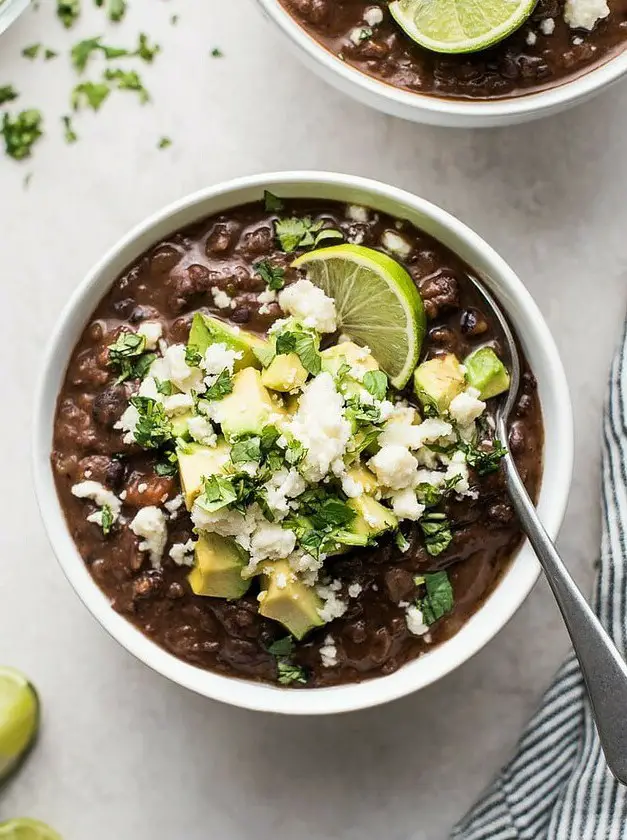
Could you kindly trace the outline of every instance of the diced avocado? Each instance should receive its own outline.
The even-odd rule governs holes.
[[[364,348],[351,341],[347,341],[333,346],[326,349],[321,352],[322,369],[336,376],[342,364],[347,364],[351,366],[359,366],[368,370],[379,370],[379,365],[371,354],[364,355]]]
[[[414,372],[414,390],[417,397],[423,405],[436,404],[439,412],[443,412],[447,410],[453,398],[463,391],[465,387],[465,379],[464,372],[455,354],[447,354],[434,358],[419,365]]]
[[[356,512],[357,516],[348,529],[359,535],[365,535],[370,539],[390,530],[397,528],[398,524],[398,519],[392,512],[370,496],[365,494],[348,500],[347,504]]]
[[[485,346],[473,352],[465,359],[464,364],[466,368],[466,377],[469,385],[479,390],[481,400],[487,400],[508,390],[510,386],[510,375],[506,368],[492,348]]]
[[[307,586],[297,578],[286,559],[264,565],[259,611],[264,617],[280,622],[296,639],[300,640],[313,628],[321,626],[325,623],[318,612],[324,606],[313,588]]]
[[[378,488],[377,480],[373,473],[360,463],[346,470],[348,477],[361,484],[365,493],[371,495],[375,493]]]
[[[225,473],[225,467],[230,461],[230,446],[223,440],[219,440],[214,448],[196,443],[187,444],[184,448],[179,448],[177,452],[179,465],[180,479],[187,509],[191,510],[195,499],[200,493],[203,487],[203,477]]]
[[[216,404],[216,414],[226,438],[231,441],[238,437],[249,434],[260,434],[264,426],[268,424],[273,416],[285,412],[278,397],[272,398],[267,388],[263,385],[260,372],[253,368],[248,367],[235,374],[232,381],[233,391]]]
[[[269,367],[262,371],[261,381],[266,387],[279,392],[289,392],[302,387],[306,381],[308,376],[308,372],[302,364],[299,357],[296,353],[276,355]]]
[[[171,419],[171,422],[174,438],[189,438],[188,421],[195,415],[190,411],[182,414],[176,415]]]
[[[211,533],[202,533],[195,546],[194,567],[187,578],[193,591],[197,595],[230,599],[237,599],[244,595],[250,586],[250,581],[242,578],[242,570],[248,563],[248,555],[234,540]]]
[[[228,348],[242,353],[242,359],[236,360],[234,368],[236,371],[249,367],[261,368],[261,364],[253,352],[255,348],[263,350],[270,347],[269,342],[259,336],[247,331],[228,324],[218,319],[200,312],[196,312],[193,318],[188,341],[188,346],[193,347],[203,355],[211,344],[224,343]]]

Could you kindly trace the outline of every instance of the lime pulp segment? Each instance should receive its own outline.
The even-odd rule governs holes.
[[[400,389],[407,383],[417,363],[425,330],[425,316],[421,298],[408,272],[398,263],[386,254],[361,246],[345,244],[306,253],[293,263],[294,267],[306,269],[308,279],[335,300],[339,329],[360,344],[369,347],[373,356],[388,375],[393,386]]]
[[[0,783],[10,774],[33,743],[37,734],[39,723],[39,703],[36,691],[25,677],[19,672],[10,668],[0,668]]]
[[[45,824],[36,820],[25,818],[20,818],[0,823],[0,840],[63,840],[55,831]]]
[[[483,50],[501,41],[521,26],[528,19],[538,0],[396,0],[388,7],[396,21],[409,37],[423,47],[432,51],[444,53],[465,53]]]

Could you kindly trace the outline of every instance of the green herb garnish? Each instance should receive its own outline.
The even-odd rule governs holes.
[[[43,120],[41,112],[35,109],[30,109],[19,112],[14,118],[8,113],[3,114],[2,125],[0,131],[5,144],[5,150],[8,155],[16,160],[22,160],[31,156],[32,148],[36,141],[42,137],[43,133],[42,128]]]
[[[144,448],[151,449],[158,449],[171,441],[173,436],[172,427],[165,413],[163,405],[152,398],[137,396],[132,396],[129,402],[138,410],[139,418],[134,431],[134,437],[137,443]]]
[[[108,17],[113,22],[120,22],[125,16],[127,9],[127,5],[126,0],[110,0],[108,8]]]
[[[288,354],[293,352],[297,354],[302,364],[308,372],[315,376],[321,371],[321,358],[319,352],[319,338],[312,332],[307,331],[297,328],[293,329],[286,329],[276,335],[276,354]]]
[[[379,370],[374,370],[365,372],[363,379],[363,384],[367,391],[375,397],[375,399],[384,400],[387,393],[388,383],[388,379],[385,373]]]
[[[21,54],[24,57],[32,60],[36,58],[40,51],[41,47],[41,43],[37,43],[22,49]]]
[[[281,212],[284,208],[284,204],[283,200],[266,190],[264,192],[264,203],[265,211],[270,213],[275,212]]]
[[[423,580],[426,591],[425,597],[417,600],[416,604],[422,613],[424,622],[429,626],[452,610],[454,605],[454,593],[446,570],[433,573],[425,573],[422,578],[416,580],[417,585],[421,585]]]
[[[74,88],[71,94],[71,105],[74,110],[78,110],[84,105],[91,107],[94,111],[98,111],[111,92],[110,86],[105,83],[98,83],[89,81],[81,83]]]
[[[106,68],[104,76],[107,81],[117,82],[117,89],[138,92],[140,103],[144,104],[150,100],[150,96],[141,79],[136,71],[125,71],[121,69]]]
[[[424,538],[425,547],[428,553],[432,556],[436,556],[442,553],[450,544],[452,540],[452,535],[449,521],[444,513],[431,512],[426,514],[419,522]]]
[[[113,513],[109,505],[106,504],[101,507],[101,525],[102,531],[104,536],[108,536],[111,531],[114,521]]]
[[[486,450],[478,448],[468,443],[464,448],[468,465],[475,469],[479,476],[483,476],[489,474],[498,470],[502,459],[507,453],[507,449],[502,446],[500,440],[494,439],[491,450]]]
[[[214,58],[220,58],[224,57],[224,54],[220,48],[214,47],[211,52],[211,57]]]
[[[0,87],[0,106],[12,101],[18,98],[19,94],[12,85],[8,85]]]
[[[204,399],[212,401],[219,400],[231,393],[233,390],[232,378],[228,370],[229,369],[224,369],[219,375],[215,382],[212,384],[202,396]]]
[[[273,266],[267,259],[254,264],[254,269],[259,276],[263,279],[267,286],[267,289],[271,291],[277,291],[283,288],[285,284],[285,270],[278,266]]]
[[[61,118],[64,128],[64,137],[65,141],[69,144],[76,142],[79,139],[73,128],[71,121],[71,117],[66,115]]]
[[[81,0],[57,0],[57,5],[56,12],[58,17],[64,26],[68,29],[72,27],[80,15],[81,7]]]
[[[261,440],[259,436],[255,436],[236,441],[232,446],[230,455],[231,461],[235,464],[245,462],[259,462],[262,456],[261,447]]]
[[[168,148],[172,145],[172,141],[169,137],[163,136],[159,141],[157,145],[157,148],[161,150],[164,149]]]
[[[128,379],[142,379],[157,356],[152,352],[145,353],[146,339],[142,334],[123,331],[119,335],[115,342],[108,347],[109,355],[109,365],[119,372],[117,383],[121,383]]]

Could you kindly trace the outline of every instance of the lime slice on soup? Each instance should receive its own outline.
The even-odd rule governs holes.
[[[47,825],[39,821],[26,818],[21,818],[8,821],[0,824],[0,840],[62,840],[60,836]]]
[[[411,39],[426,49],[441,53],[465,53],[483,50],[503,40],[521,26],[531,14],[538,0],[396,0],[388,7],[396,21]]]
[[[11,668],[0,668],[0,785],[12,774],[35,741],[39,725],[39,701],[35,689],[21,673]]]
[[[417,363],[425,330],[425,316],[422,301],[408,272],[398,263],[386,254],[362,246],[343,244],[306,253],[293,263],[293,267],[305,269],[308,279],[335,300],[338,317],[338,329],[360,344],[369,347],[373,356],[388,375],[393,386],[400,389],[407,383]]]

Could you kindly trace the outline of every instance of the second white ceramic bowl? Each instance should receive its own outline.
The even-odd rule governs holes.
[[[361,102],[385,113],[412,121],[446,127],[494,127],[525,122],[559,112],[589,99],[625,75],[627,71],[627,51],[615,56],[602,65],[572,80],[543,91],[509,99],[465,101],[414,93],[385,83],[363,73],[333,55],[308,34],[284,8],[278,0],[257,0],[265,15],[280,30],[308,67],[332,85]]]
[[[326,173],[293,172],[243,178],[197,192],[156,213],[125,236],[97,264],[77,288],[60,317],[45,353],[35,411],[33,462],[36,491],[41,512],[52,546],[70,583],[89,610],[116,640],[147,665],[179,684],[208,697],[249,709],[294,714],[327,714],[359,709],[393,700],[432,683],[459,666],[483,647],[504,625],[524,601],[539,575],[539,565],[529,546],[525,544],[488,600],[453,638],[393,674],[361,683],[321,689],[288,689],[222,676],[181,661],[154,643],[110,607],[109,601],[94,582],[72,539],[57,497],[50,462],[54,416],[57,398],[73,348],[99,302],[122,271],[152,245],[182,227],[249,202],[262,200],[264,188],[282,197],[315,198],[365,205],[399,218],[406,219],[443,243],[471,266],[501,302],[507,312],[538,381],[545,426],[545,457],[543,482],[538,505],[539,514],[550,536],[555,537],[562,521],[570,487],[573,451],[572,413],[566,379],[556,346],[536,305],[516,274],[482,239],[454,217],[426,201],[401,190],[359,177]]]

